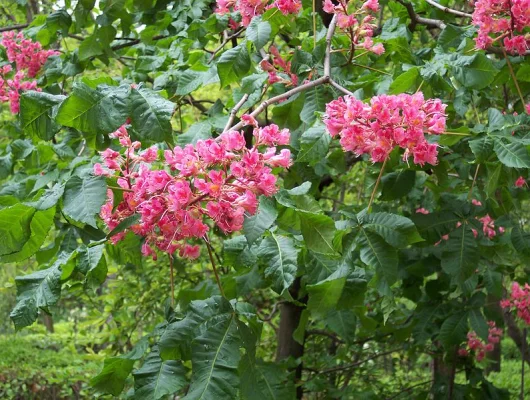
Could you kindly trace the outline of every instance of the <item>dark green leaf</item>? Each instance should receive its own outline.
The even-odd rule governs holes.
[[[83,178],[75,176],[68,180],[63,197],[63,210],[64,214],[76,221],[84,223],[96,228],[96,220],[95,216],[99,214],[102,206],[106,200],[107,187],[104,179],[100,177],[88,176]]]
[[[274,202],[270,199],[262,195],[256,215],[248,217],[245,217],[243,228],[244,233],[248,243],[251,244],[263,235],[265,231],[271,227],[278,215]]]
[[[268,266],[265,270],[265,275],[273,281],[273,289],[278,293],[283,293],[294,281],[297,269],[297,265],[298,249],[295,248],[293,240],[287,237],[276,235],[272,232],[271,235],[265,238],[262,242],[259,249],[259,256],[266,262]]]
[[[54,111],[57,107],[65,98],[65,96],[57,95],[52,95],[44,92],[30,91],[24,91],[21,97],[20,104],[20,118],[21,126],[24,132],[29,135],[34,135],[44,140],[51,140],[58,130],[58,126],[53,119]]]
[[[10,255],[10,254],[21,251],[30,238],[31,232],[30,224],[35,212],[34,209],[21,204],[17,204],[0,210],[0,256]]]

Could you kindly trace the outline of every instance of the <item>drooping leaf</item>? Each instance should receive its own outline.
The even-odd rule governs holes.
[[[391,286],[397,279],[397,271],[398,259],[396,249],[387,243],[382,237],[375,233],[365,229],[361,229],[361,233],[359,237],[359,244],[361,249],[360,253],[360,257],[363,263],[375,268],[377,275]]]
[[[30,238],[31,232],[30,224],[36,210],[21,204],[17,204],[0,210],[0,257],[21,251]]]
[[[34,135],[44,140],[50,140],[57,132],[59,127],[55,122],[53,118],[53,114],[57,107],[65,98],[65,96],[59,95],[52,95],[44,92],[30,91],[26,91],[21,95],[20,104],[20,116],[21,126],[24,132],[29,135]]]
[[[252,19],[251,23],[247,26],[246,35],[247,39],[254,43],[256,50],[260,50],[269,40],[272,32],[272,29],[270,23],[262,20],[261,15]]]
[[[402,248],[410,244],[416,243],[422,240],[413,222],[407,218],[398,215],[382,212],[367,214],[363,217],[363,228],[375,232],[385,239],[388,243],[395,247]]]
[[[382,179],[382,193],[381,200],[396,200],[406,195],[411,191],[415,184],[416,172],[408,169],[405,169],[400,171],[390,173],[385,175]]]
[[[162,361],[157,345],[155,346],[147,356],[141,368],[132,373],[135,383],[133,399],[152,400],[157,400],[167,395],[173,394],[179,391],[187,384],[186,375],[186,369],[180,361],[168,360]]]
[[[492,83],[498,72],[490,59],[485,55],[480,53],[472,56],[458,56],[452,65],[455,78],[466,87],[479,90],[485,88]]]
[[[462,283],[472,275],[477,266],[477,260],[479,257],[478,247],[471,230],[468,226],[462,226],[451,233],[442,253],[441,265],[443,270],[454,278],[458,283]]]
[[[26,241],[20,251],[0,257],[1,262],[20,262],[32,256],[40,249],[44,242],[52,225],[55,214],[55,206],[45,211],[38,211],[34,214],[29,227],[31,232],[28,242]]]
[[[83,178],[75,176],[68,180],[66,184],[63,199],[63,210],[64,214],[76,221],[84,223],[96,228],[96,221],[95,217],[100,211],[102,206],[106,200],[106,186],[105,181],[102,177],[87,176]]]
[[[325,317],[327,313],[336,308],[338,302],[342,294],[346,279],[350,272],[350,270],[344,263],[342,266],[334,273],[325,280],[313,285],[308,285],[307,289],[309,293],[309,298],[307,308],[315,318]]]
[[[265,196],[261,196],[259,206],[256,215],[250,217],[246,217],[243,226],[243,230],[248,243],[251,244],[263,235],[266,230],[270,228],[276,219],[278,214],[273,201]]]
[[[129,106],[130,110],[131,124],[135,135],[141,140],[146,140],[154,142],[161,142],[165,140],[172,140],[172,134],[171,119],[176,107],[175,103],[168,100],[151,90],[143,87],[131,89]]]
[[[103,253],[105,245],[100,243],[99,245],[83,247],[79,250],[77,258],[77,269],[86,276],[88,281],[89,277],[93,279],[100,284],[105,280],[107,272],[106,262]]]
[[[332,218],[325,215],[303,212],[298,212],[299,218],[300,216],[302,234],[307,248],[312,250],[313,252],[325,254],[332,254],[336,252],[333,243],[335,232],[335,224]]]
[[[441,342],[447,347],[454,345],[458,345],[466,339],[466,335],[468,331],[468,315],[467,311],[462,311],[452,315],[444,321],[440,329],[438,337]]]
[[[298,252],[292,239],[285,236],[276,235],[272,232],[271,235],[265,238],[262,242],[259,249],[259,256],[266,262],[268,266],[265,270],[266,277],[271,279],[273,283],[273,289],[278,293],[283,293],[294,281],[297,269],[297,262]]]
[[[240,81],[249,71],[251,67],[250,57],[247,48],[246,43],[243,42],[237,46],[226,51],[220,57],[217,65],[219,77],[221,82],[221,86],[224,87],[232,83]]]
[[[276,364],[271,362],[266,362],[259,360],[256,362],[249,357],[243,356],[239,366],[241,377],[241,400],[253,400],[257,399],[264,400],[290,400],[295,398],[295,388],[292,379],[290,379],[287,371]]]

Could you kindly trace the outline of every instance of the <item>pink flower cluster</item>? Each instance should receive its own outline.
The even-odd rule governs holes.
[[[479,27],[479,31],[475,40],[478,48],[485,49],[498,41],[503,40],[504,46],[509,53],[522,55],[529,49],[530,39],[530,35],[524,32],[526,28],[530,28],[530,0],[477,0],[470,3],[475,6],[472,19],[473,23]]]
[[[266,60],[262,60],[260,64],[261,68],[268,73],[269,77],[269,84],[273,84],[279,82],[284,84],[287,86],[298,86],[298,78],[296,74],[292,73],[291,68],[291,62],[286,62],[281,56],[279,52],[275,46],[271,46],[269,49],[272,55],[272,63]],[[285,73],[289,79],[287,79],[278,74],[281,72]]]
[[[376,27],[375,21],[379,10],[379,0],[367,0],[360,2],[356,0],[338,0],[335,5],[332,0],[323,0],[323,10],[328,13],[337,15],[337,26],[349,34],[352,44],[371,52],[380,55],[385,51],[384,46],[380,43],[374,44],[373,40],[374,30]],[[352,8],[356,11],[349,12]]]
[[[242,22],[243,26],[248,26],[250,23],[253,17],[263,14],[267,10],[271,8],[276,8],[285,15],[290,14],[297,14],[300,10],[302,6],[301,0],[274,0],[271,4],[271,0],[217,0],[217,6],[216,13],[221,15],[229,13],[232,11],[236,11],[240,13],[242,17]]]
[[[22,33],[15,34],[15,32],[11,31],[3,33],[1,43],[5,48],[9,63],[14,63],[15,69],[9,64],[0,67],[0,102],[9,102],[11,111],[14,114],[18,113],[20,108],[19,104],[21,91],[30,90],[41,90],[37,88],[37,81],[29,78],[34,78],[39,72],[49,56],[60,54],[52,50],[43,50],[40,43],[24,38]]]
[[[522,320],[528,325],[530,325],[530,286],[527,282],[522,288],[517,282],[513,282],[510,295],[510,298],[501,300],[500,304],[502,308],[506,308],[513,309],[517,310],[517,316]]]
[[[423,93],[419,92],[413,95],[408,94],[375,96],[371,99],[370,104],[366,104],[352,96],[342,97],[327,104],[324,122],[329,132],[333,137],[339,134],[341,145],[345,151],[353,151],[356,155],[369,154],[373,162],[380,162],[386,160],[394,147],[398,146],[406,150],[402,159],[407,160],[413,154],[415,164],[423,165],[427,163],[434,165],[437,163],[437,144],[431,144],[426,141],[425,134],[440,134],[445,131],[446,125],[445,105],[438,99],[424,100]]]
[[[165,150],[162,160],[156,146],[140,152],[141,142],[131,141],[125,126],[120,127],[112,136],[118,139],[124,150],[123,154],[110,148],[100,153],[105,165],[95,164],[94,171],[95,175],[116,176],[118,185],[123,191],[123,199],[114,209],[113,204],[113,192],[109,189],[107,203],[103,206],[100,215],[110,230],[114,229],[125,219],[136,214],[140,215],[139,222],[127,229],[146,239],[141,249],[144,255],[151,255],[156,259],[155,249],[171,254],[179,251],[180,257],[195,258],[199,256],[199,246],[188,243],[204,238],[211,227],[207,223],[208,218],[225,233],[242,230],[245,215],[252,215],[256,213],[259,195],[272,196],[278,189],[271,168],[277,167],[288,168],[291,163],[289,149],[283,149],[278,153],[275,146],[288,144],[290,136],[289,130],[280,130],[275,124],[254,129],[255,144],[251,149],[247,148],[243,133],[234,131],[225,132],[215,139],[199,140],[196,144]],[[116,242],[122,239],[127,230],[113,236],[111,241]],[[158,168],[152,164],[159,161],[168,168]]]
[[[497,328],[494,321],[488,321],[489,328],[488,337],[488,343],[484,343],[477,335],[474,331],[469,332],[467,335],[468,340],[467,344],[467,348],[460,348],[458,352],[460,356],[464,357],[469,355],[469,351],[474,351],[476,355],[476,358],[479,362],[483,360],[487,352],[493,351],[496,344],[500,342],[500,338],[504,332],[499,328]]]

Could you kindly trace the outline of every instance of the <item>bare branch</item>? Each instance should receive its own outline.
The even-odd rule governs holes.
[[[473,18],[471,14],[456,10],[446,7],[440,4],[433,0],[425,0],[427,3],[447,13],[452,14],[459,17],[469,18]]]
[[[340,85],[332,79],[330,79],[329,84],[334,87],[338,90],[347,95],[354,96],[354,94],[345,88]]]
[[[111,47],[111,50],[116,51],[125,48],[133,46],[140,43],[142,41],[139,39],[131,39],[133,40],[126,39],[129,40],[128,42],[117,45]],[[157,35],[152,38],[153,41],[159,40],[165,38],[169,37],[165,35]],[[124,39],[126,38],[117,38],[120,39]]]
[[[434,19],[426,18],[419,16],[415,11],[412,4],[403,0],[395,0],[406,8],[408,13],[411,20],[411,23],[409,27],[410,30],[413,31],[416,25],[419,24],[435,28],[443,29],[447,26],[443,21]]]
[[[29,26],[29,24],[25,23],[27,24],[21,24],[4,27],[0,27],[0,32],[5,32],[15,30],[20,30],[25,28]]]
[[[247,100],[249,96],[248,94],[244,94],[240,101],[234,106],[231,111],[227,122],[223,131],[224,132],[228,131],[233,122],[235,118],[237,113],[241,108]]]
[[[328,28],[328,31],[326,37],[326,50],[324,62],[324,77],[330,77],[331,73],[331,44],[334,33],[336,28],[337,20],[337,15],[334,15]]]
[[[241,35],[241,33],[245,30],[242,28],[237,31],[231,35],[225,35],[223,42],[213,51],[208,63],[211,63],[219,51],[221,51],[227,43]]]

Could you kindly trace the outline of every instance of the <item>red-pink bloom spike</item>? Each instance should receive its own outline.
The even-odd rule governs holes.
[[[334,2],[330,0],[323,0],[323,10],[328,13],[337,15],[337,26],[348,34],[354,45],[358,48],[362,48],[375,54],[380,55],[385,51],[384,46],[380,43],[374,44],[372,37],[374,36],[374,29],[378,26],[374,23],[377,19],[377,14],[379,10],[379,0],[373,0],[362,1],[356,0],[339,0]]]
[[[473,14],[473,23],[479,27],[478,35],[475,39],[477,47],[481,49],[485,49],[497,42],[501,42],[509,53],[522,55],[529,49],[530,41],[530,37],[524,32],[530,25],[530,0],[479,0],[470,2],[475,8]]]
[[[286,84],[286,86],[298,86],[298,76],[291,71],[291,62],[286,62],[281,56],[275,46],[271,46],[270,51],[273,57],[272,59],[272,63],[266,60],[261,61],[260,65],[263,70],[268,73],[269,77],[269,84],[279,83],[278,82]],[[282,72],[286,74],[289,79],[284,78],[284,77],[278,74]]]
[[[522,288],[517,282],[513,282],[510,297],[506,299],[502,300],[500,304],[502,308],[508,308],[517,310],[517,316],[522,320],[528,325],[530,325],[530,286],[527,282]]]
[[[521,177],[518,177],[514,184],[516,188],[517,187],[520,188],[526,185],[526,180],[523,176],[519,176]]]
[[[37,75],[49,56],[60,54],[52,50],[43,50],[40,43],[24,38],[22,33],[16,34],[12,31],[3,33],[0,44],[5,47],[9,63],[14,63],[15,71],[10,64],[0,67],[0,102],[9,102],[11,111],[14,115],[19,112],[20,91],[33,90],[41,91],[37,87],[37,80],[27,78],[33,78]]]
[[[476,356],[477,361],[482,361],[486,354],[486,352],[490,352],[494,350],[495,344],[499,343],[503,332],[500,328],[497,328],[494,321],[488,321],[489,328],[488,333],[488,342],[486,343],[480,339],[474,331],[469,332],[467,335],[468,340],[467,344],[467,348],[460,348],[458,352],[459,356],[464,357],[468,355],[472,351],[474,351]]]
[[[273,1],[269,0],[217,0],[217,4],[216,13],[221,15],[229,13],[232,11],[237,11],[241,14],[243,26],[248,26],[250,23],[253,17],[263,14],[267,9],[276,8],[285,15],[290,14],[297,14],[300,10],[302,6],[301,0],[277,0]]]
[[[291,163],[289,149],[282,149],[278,154],[275,146],[288,144],[290,135],[288,130],[281,130],[275,125],[254,129],[255,145],[250,149],[245,148],[245,139],[241,132],[229,131],[222,134],[216,139],[199,140],[196,144],[166,150],[160,159],[156,146],[140,152],[140,143],[131,141],[124,125],[110,136],[118,139],[125,152],[108,149],[100,153],[105,165],[94,164],[94,174],[118,177],[118,185],[124,189],[123,201],[113,209],[113,192],[109,190],[107,203],[103,206],[100,214],[109,229],[113,229],[126,218],[136,214],[140,215],[140,222],[128,229],[145,238],[142,253],[157,258],[155,249],[172,254],[178,251],[181,257],[196,258],[199,254],[199,247],[187,242],[204,237],[210,228],[206,221],[210,220],[226,233],[242,230],[245,215],[256,214],[259,195],[270,196],[277,192],[276,178],[270,169],[276,167],[288,168]],[[111,240],[115,243],[124,237],[126,231],[113,236]],[[157,168],[152,164],[159,160],[169,168]]]
[[[376,96],[371,99],[370,104],[366,104],[352,96],[342,97],[327,104],[324,122],[329,133],[333,136],[339,135],[341,145],[345,151],[351,151],[358,155],[369,154],[373,162],[380,162],[386,160],[394,147],[398,146],[406,150],[403,157],[406,161],[412,154],[414,163],[421,165],[428,163],[433,165],[437,164],[437,144],[428,143],[424,134],[440,134],[444,132],[446,126],[445,105],[438,99],[424,100],[423,93],[419,92],[413,95],[403,94],[392,96],[386,95]]]

